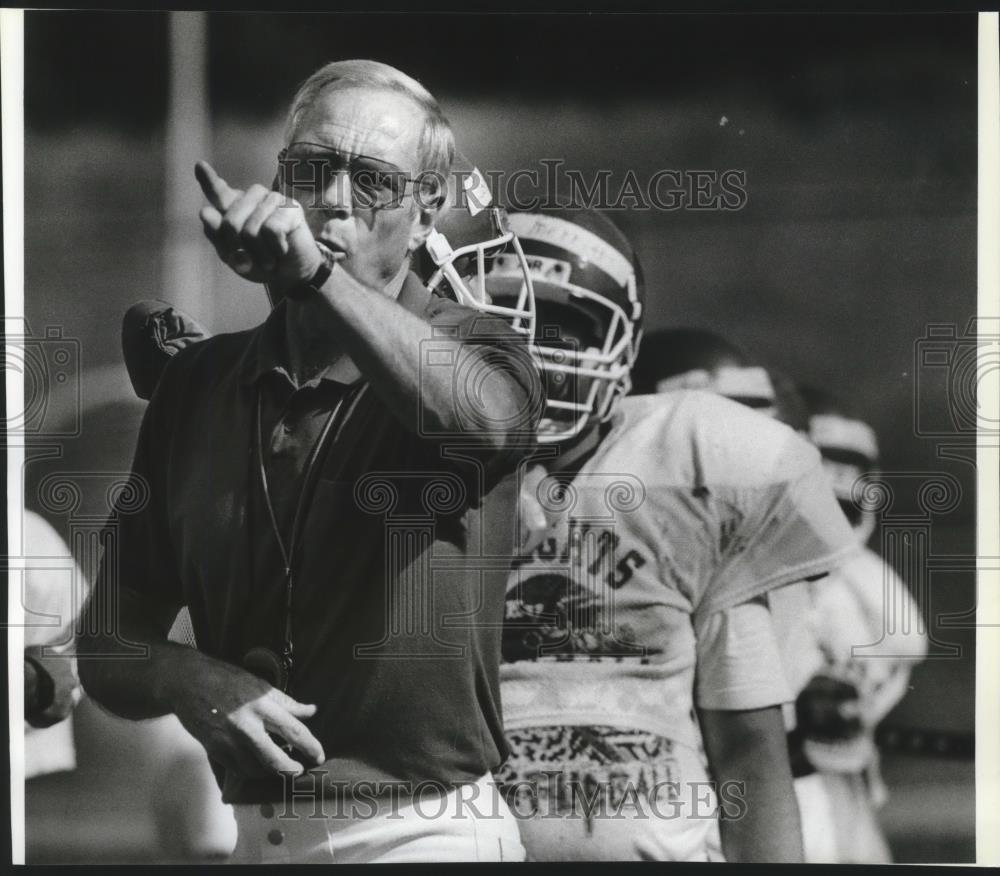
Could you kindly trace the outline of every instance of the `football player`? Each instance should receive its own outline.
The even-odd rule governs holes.
[[[911,668],[926,655],[927,643],[919,608],[897,573],[866,545],[875,530],[875,516],[853,495],[860,478],[878,467],[878,443],[873,429],[829,393],[810,387],[799,387],[807,408],[809,437],[819,449],[836,494],[853,526],[860,549],[849,557],[821,587],[811,588],[812,600],[809,622],[817,649],[802,656],[801,670],[812,676],[797,701],[797,750],[806,774],[795,782],[802,814],[807,861],[837,863],[887,863],[892,859],[876,814],[888,795],[879,773],[879,757],[875,742],[875,728],[908,690]]]
[[[697,328],[678,327],[653,331],[646,335],[636,363],[637,380],[633,391],[663,393],[683,389],[701,389],[724,397],[784,423],[808,439],[808,411],[793,381],[784,373],[758,365],[742,349],[713,331]],[[815,652],[812,629],[801,620],[810,610],[809,582],[803,581],[768,594],[769,606],[780,630],[779,644],[792,692],[797,695],[810,679],[801,672],[798,657],[802,652]],[[790,701],[783,706],[784,719],[791,746],[797,718],[795,705]],[[799,762],[792,757],[793,774],[797,773]]]
[[[851,415],[829,393],[806,387],[798,388],[785,373],[754,368],[745,353],[710,331],[676,329],[655,333],[655,346],[646,341],[638,362],[645,384],[661,392],[694,384],[770,414],[804,434],[817,445],[841,507],[852,524],[860,547],[827,577],[797,588],[784,588],[768,597],[781,635],[786,672],[796,697],[794,709],[786,710],[790,756],[802,821],[805,858],[810,863],[882,863],[891,859],[874,811],[886,799],[873,738],[876,725],[905,693],[911,665],[925,653],[926,643],[919,631],[917,608],[900,578],[864,545],[874,530],[874,516],[853,500],[851,491],[860,477],[877,466],[877,443],[871,427]],[[899,627],[891,631],[885,626],[885,605],[895,606]]]
[[[522,550],[509,579],[501,674],[505,730],[512,753],[497,777],[521,823],[522,840],[532,860],[708,860],[715,825],[721,824],[723,853],[729,861],[798,861],[803,852],[780,705],[791,699],[766,599],[767,593],[830,569],[854,546],[850,528],[832,495],[816,449],[782,424],[707,392],[689,391],[626,397],[639,344],[644,297],[642,276],[631,245],[612,223],[593,211],[563,208],[509,216],[532,271],[537,314],[534,348],[546,379],[547,401],[534,466],[524,472],[522,491]],[[523,282],[502,256],[486,279],[493,302],[516,301]]]

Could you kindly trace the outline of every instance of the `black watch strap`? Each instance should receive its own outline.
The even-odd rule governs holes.
[[[333,272],[335,261],[324,247],[316,246],[322,257],[322,262],[313,275],[309,280],[300,282],[289,288],[286,292],[287,297],[297,300],[304,299],[312,294],[320,291]]]

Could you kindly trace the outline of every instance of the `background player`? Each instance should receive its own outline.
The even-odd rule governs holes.
[[[817,445],[843,511],[851,522],[860,546],[827,578],[810,583],[807,588],[786,588],[771,596],[772,609],[786,632],[782,637],[786,669],[797,696],[794,710],[786,713],[790,754],[802,821],[805,856],[808,862],[877,863],[891,860],[875,812],[887,795],[878,773],[878,754],[874,742],[875,727],[905,693],[911,665],[925,653],[926,643],[917,630],[917,608],[902,581],[877,555],[863,546],[874,530],[874,517],[855,503],[851,492],[858,478],[877,465],[877,442],[870,426],[845,413],[844,407],[824,391],[796,387],[787,375],[773,370],[765,372],[769,387],[754,372],[763,372],[738,348],[711,332],[694,329],[673,329],[656,332],[653,344],[646,343],[638,365],[646,383],[665,391],[693,383],[771,414],[806,435]],[[894,606],[908,622],[905,630],[888,631],[885,606]],[[747,391],[756,385],[760,392],[748,402]]]
[[[633,385],[635,394],[659,393],[679,389],[699,389],[721,395],[768,415],[775,415],[776,389],[767,370],[753,363],[743,350],[714,332],[700,328],[671,328],[647,333],[635,365]]]
[[[897,573],[866,545],[876,528],[875,516],[857,502],[851,493],[860,478],[878,467],[878,445],[874,430],[829,393],[809,386],[799,389],[808,410],[809,437],[819,449],[837,495],[854,528],[860,549],[838,567],[827,586],[814,588],[810,622],[818,648],[802,665],[815,671],[798,701],[798,737],[802,760],[816,772],[797,782],[805,832],[807,861],[843,863],[886,863],[892,859],[876,814],[888,795],[879,773],[879,755],[875,743],[875,728],[907,692],[911,669],[926,655],[927,643],[919,608]]]

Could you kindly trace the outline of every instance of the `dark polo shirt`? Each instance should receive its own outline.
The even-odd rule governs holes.
[[[200,650],[237,665],[250,648],[264,646],[279,652],[284,639],[284,563],[260,482],[257,413],[275,521],[287,547],[301,494],[300,536],[293,550],[292,634],[294,662],[287,693],[319,708],[307,724],[330,758],[351,758],[404,781],[471,782],[499,765],[507,752],[500,718],[498,667],[507,568],[515,545],[518,464],[528,451],[540,404],[539,383],[527,360],[524,341],[501,321],[432,295],[410,274],[398,302],[429,323],[422,367],[454,367],[454,339],[482,346],[491,368],[506,376],[507,388],[524,402],[524,418],[503,428],[508,440],[502,451],[490,447],[471,429],[451,435],[411,433],[364,380],[348,386],[324,378],[296,388],[282,366],[284,308],[280,306],[255,330],[218,336],[183,350],[169,363],[144,418],[133,469],[149,483],[149,502],[136,513],[123,506],[113,519],[119,582],[171,615],[187,604]],[[281,800],[283,780],[252,780],[229,772],[223,781],[226,802]],[[328,416],[339,403],[339,412],[307,478],[307,463]],[[469,389],[469,375],[456,374],[456,386]]]

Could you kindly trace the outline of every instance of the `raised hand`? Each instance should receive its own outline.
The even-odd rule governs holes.
[[[280,288],[310,279],[324,260],[308,226],[303,209],[299,203],[280,192],[255,183],[245,191],[232,188],[207,162],[199,161],[195,168],[195,175],[209,203],[199,212],[204,231],[222,260],[241,276],[253,282],[268,282]]]

